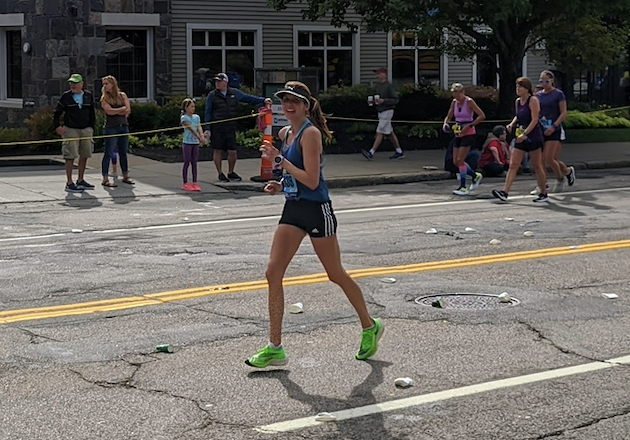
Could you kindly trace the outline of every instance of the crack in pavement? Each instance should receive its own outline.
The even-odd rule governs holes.
[[[630,414],[630,405],[621,411],[613,414],[593,419],[582,423],[572,427],[559,430],[548,433],[542,434],[536,437],[534,437],[530,440],[539,440],[548,439],[553,437],[557,437],[576,431],[593,426],[603,421],[613,419],[613,418],[625,416]]]
[[[32,344],[39,344],[40,342],[35,340],[37,339],[35,338],[40,338],[49,341],[58,342],[62,342],[62,341],[52,338],[37,334],[31,331],[24,328],[19,327],[15,327],[24,333],[28,336],[30,337],[30,339],[29,343]]]
[[[573,355],[589,361],[596,362],[607,362],[603,359],[599,359],[585,355],[561,346],[548,337],[543,334],[543,331],[536,328],[532,325],[526,322],[522,321],[517,322],[522,325],[529,330],[537,335],[538,339],[546,342],[561,352],[565,354]]]
[[[82,380],[88,383],[105,389],[116,388],[121,388],[168,396],[180,400],[193,404],[198,410],[202,412],[203,417],[199,427],[193,427],[185,430],[178,437],[182,436],[189,432],[202,430],[208,427],[217,425],[229,427],[237,427],[245,429],[253,429],[254,425],[249,425],[223,422],[212,418],[208,408],[203,406],[203,402],[189,397],[172,393],[164,390],[143,388],[134,384],[133,383],[136,374],[138,373],[145,362],[135,362],[122,358],[118,359],[128,364],[134,368],[133,373],[127,377],[117,381],[95,380],[89,380],[80,372],[68,367],[68,370],[76,375]]]

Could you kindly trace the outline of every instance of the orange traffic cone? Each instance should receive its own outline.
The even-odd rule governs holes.
[[[258,125],[259,129],[263,127],[263,141],[273,142],[272,126],[273,120],[273,112],[271,102],[265,106],[259,109],[259,123]],[[265,182],[273,179],[273,164],[268,158],[261,157],[260,175],[258,176],[251,177],[251,180],[255,182]]]

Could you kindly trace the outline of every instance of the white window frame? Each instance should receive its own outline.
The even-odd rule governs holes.
[[[400,31],[394,32],[390,31],[388,34],[388,59],[387,63],[388,75],[388,79],[391,83],[393,80],[392,73],[393,54],[393,50],[414,50],[414,55],[415,61],[414,68],[415,84],[418,84],[419,77],[418,60],[418,50],[436,50],[428,46],[399,46],[393,47],[393,33],[404,33],[405,31]],[[444,88],[448,79],[448,56],[444,53],[440,53],[440,65],[439,82],[438,87]],[[442,38],[446,38],[445,32]],[[406,31],[410,32],[414,31]]]
[[[24,14],[0,14],[0,107],[7,108],[22,108],[24,102],[23,98],[7,98],[8,90],[7,80],[8,76],[7,68],[8,64],[6,49],[6,31],[21,31],[21,29],[24,25]]]
[[[191,97],[193,92],[192,63],[193,56],[192,35],[192,31],[219,31],[223,32],[250,31],[254,31],[254,68],[262,68],[262,59],[263,25],[241,24],[220,24],[198,23],[187,23],[186,30],[186,56],[187,60],[186,65],[186,81],[187,95]],[[228,46],[221,46],[221,50],[225,51]],[[225,73],[226,66],[222,65],[221,69]],[[225,64],[225,57],[222,55],[222,64]],[[254,89],[258,85],[254,83]],[[228,47],[233,48],[233,46]]]
[[[299,51],[300,47],[298,43],[298,36],[300,32],[317,33],[331,33],[350,32],[352,37],[352,83],[356,85],[360,83],[360,32],[353,33],[347,28],[342,28],[331,26],[305,25],[293,25],[293,62],[294,68],[299,68]],[[327,46],[320,47],[316,46],[311,49],[323,49],[326,55]],[[324,89],[324,84],[319,85]],[[323,80],[326,80],[325,75]]]
[[[154,100],[154,90],[155,86],[154,77],[154,67],[155,63],[154,58],[154,45],[153,28],[133,26],[107,26],[106,31],[122,30],[147,31],[147,96],[143,97],[135,97],[129,96],[130,101],[147,102]],[[122,91],[127,93],[127,91],[123,90]]]
[[[155,65],[154,55],[155,51],[154,42],[154,27],[160,26],[160,14],[108,13],[101,13],[101,24],[108,30],[138,30],[147,32],[147,97],[130,97],[132,101],[144,102],[153,101],[155,94],[155,83],[154,79],[155,73],[154,65]]]

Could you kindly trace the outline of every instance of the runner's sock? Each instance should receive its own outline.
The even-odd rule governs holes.
[[[466,183],[467,167],[469,168],[466,163],[465,165],[459,166],[460,182],[460,187],[466,187]]]
[[[474,178],[476,174],[474,170],[466,163],[465,162],[466,169],[466,173]]]

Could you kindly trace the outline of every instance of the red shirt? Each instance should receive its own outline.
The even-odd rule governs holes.
[[[498,139],[493,139],[488,145],[486,149],[482,153],[480,157],[478,166],[483,167],[487,165],[492,163],[496,163],[495,158],[491,151],[491,148],[496,148],[501,164],[505,164],[506,160],[504,152],[500,142]]]

